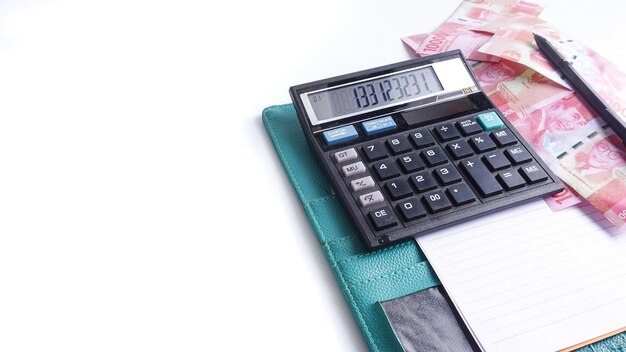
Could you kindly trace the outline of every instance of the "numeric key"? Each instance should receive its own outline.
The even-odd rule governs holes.
[[[396,164],[389,160],[385,161],[379,162],[373,165],[374,170],[380,180],[385,180],[399,176],[400,172]]]
[[[382,142],[375,142],[370,144],[363,146],[362,150],[366,156],[369,161],[374,161],[386,158],[388,155]]]
[[[415,188],[418,192],[422,193],[429,190],[436,189],[437,185],[434,179],[428,171],[423,171],[416,174],[411,177],[412,182]]]
[[[431,193],[424,195],[424,199],[429,210],[433,213],[444,211],[451,208],[452,206],[450,202],[445,195],[443,191],[438,190]]]
[[[447,157],[442,149],[438,146],[434,146],[424,150],[421,152],[422,156],[426,161],[427,164],[431,167],[439,165],[447,162],[448,161]]]
[[[425,129],[421,130],[419,130],[412,133],[411,133],[410,137],[414,144],[417,148],[422,148],[430,146],[435,144],[435,141],[429,131]]]
[[[397,208],[402,215],[403,219],[408,222],[414,220],[421,218],[427,215],[427,214],[419,200],[414,198],[398,203]]]
[[[435,175],[442,185],[447,185],[455,183],[461,181],[461,176],[455,167],[449,164],[442,167],[437,167],[434,172]]]
[[[399,158],[398,159],[402,168],[406,173],[410,173],[421,170],[425,167],[424,163],[422,161],[416,153],[412,153]]]
[[[396,136],[398,137],[391,138],[387,140],[387,143],[393,154],[397,155],[411,150],[412,148],[408,140],[405,136]]]
[[[401,199],[409,196],[413,193],[411,188],[407,181],[403,179],[396,179],[398,180],[393,180],[386,183],[385,186],[392,199],[395,200]]]

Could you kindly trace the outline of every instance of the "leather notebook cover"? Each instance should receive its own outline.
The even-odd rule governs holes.
[[[306,142],[292,104],[267,107],[262,114],[262,119],[284,168],[308,217],[320,244],[367,343],[372,351],[390,352],[403,350],[379,302],[393,300],[440,284],[425,257],[418,247],[415,241],[408,241],[373,252],[367,252],[338,199],[333,193],[330,184]],[[581,351],[623,351],[626,347],[626,335],[621,334],[582,348]]]

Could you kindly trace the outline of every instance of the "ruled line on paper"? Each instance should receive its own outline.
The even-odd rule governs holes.
[[[546,327],[572,318],[578,316],[591,312],[601,307],[606,306],[613,303],[621,301],[626,299],[626,297],[621,297],[619,298],[594,307],[560,319],[540,326],[537,326],[527,330],[519,332],[517,334],[506,337],[499,340],[493,341],[493,343],[498,343],[521,335],[529,332],[541,329]]]
[[[618,235],[616,230],[605,217],[589,204],[553,213],[541,200],[470,221],[443,231],[418,238],[418,242],[479,345],[486,351],[554,351],[586,341],[626,325],[626,235]]]
[[[489,227],[489,224],[481,224],[481,225],[470,227],[467,229],[462,231],[458,231],[457,233],[450,233],[442,236],[441,238],[457,235],[458,233],[472,231],[482,227]],[[480,237],[488,235],[490,233],[484,233],[482,234],[478,234],[470,238],[458,240],[455,240],[455,244],[461,243],[465,241],[469,241],[474,240]],[[520,213],[513,216],[509,216],[503,219],[504,220],[509,219],[513,219],[518,216],[538,211],[535,209],[533,209],[528,211]],[[437,250],[445,247],[445,243],[439,247],[433,247],[432,250]]]
[[[482,298],[472,301],[468,301],[469,304],[471,304],[482,301],[487,300],[495,296],[501,295],[503,293],[516,290],[528,284],[521,284],[523,285],[513,286],[506,289],[506,290],[497,292],[491,295],[483,296]],[[575,271],[580,269],[586,266],[595,261],[596,260],[592,259],[587,262],[583,262],[580,266],[574,267],[562,272],[558,272],[555,274],[545,277],[544,277],[536,281],[541,281],[559,276],[565,273]],[[557,287],[564,283],[568,283],[576,281],[581,278],[585,278],[592,275],[598,273],[596,272],[580,277],[563,282],[563,283],[548,287],[541,291],[536,292],[542,292],[546,290],[552,289]],[[484,289],[487,285],[486,286],[467,291],[460,292],[463,294],[474,292],[478,290]],[[606,257],[601,260],[610,260],[615,258],[610,257]],[[489,286],[493,285],[497,285],[499,283],[490,283]],[[519,277],[510,278],[507,280],[514,280]],[[605,248],[601,248],[596,251],[601,251],[605,250]],[[563,261],[555,263],[553,265],[561,264]],[[618,245],[618,246],[622,246],[626,244],[625,242]],[[481,311],[474,311],[471,313],[477,313]],[[531,271],[525,274],[533,273]],[[511,301],[507,303],[513,303]]]
[[[509,311],[501,314],[481,321],[477,321],[478,324],[480,324],[497,319],[509,314],[520,312],[529,308],[534,307],[538,304],[549,302],[554,300],[559,299],[567,295],[573,294],[575,292],[570,292],[563,295],[555,296],[549,299],[542,300],[541,302],[535,302],[534,304],[525,306],[520,308],[513,311]],[[600,284],[606,283],[612,280],[626,276],[626,273],[599,281],[592,284],[587,284],[584,288],[594,287]],[[618,287],[610,290],[609,291],[605,291],[598,295],[586,298],[576,303],[579,303],[586,300],[599,296],[604,293],[613,291],[617,289],[621,289],[626,288],[626,284]],[[504,304],[513,303],[510,301],[499,305],[492,306],[488,308],[483,310],[493,309]],[[518,296],[517,300],[531,296],[540,292],[535,293],[530,295],[519,297]],[[541,291],[541,292],[545,292],[547,290],[545,289]],[[481,313],[478,311],[474,312],[475,313]],[[597,275],[597,272],[592,273]],[[623,264],[619,266],[626,266]]]
[[[448,256],[454,256],[466,251],[482,247],[484,244],[480,242],[476,242],[477,244],[473,246],[465,247],[456,251],[446,251],[445,255],[440,256],[440,258],[444,258]],[[604,218],[605,217],[597,211],[588,215],[599,215],[595,217],[599,219],[591,219],[591,221],[585,223],[589,224],[594,223]],[[553,233],[546,236],[545,234],[541,235],[541,234],[536,237],[531,237],[532,240],[541,239],[551,236],[555,236],[559,233]],[[503,236],[495,241],[510,241],[510,237]],[[490,235],[494,232],[498,232],[502,230],[494,230],[494,231],[482,234],[485,236]],[[574,224],[571,228],[579,227],[579,224]],[[614,226],[607,221],[608,224],[605,226],[609,227]],[[516,235],[524,236],[524,233],[517,233]],[[476,238],[468,238],[467,240],[472,240]],[[516,244],[512,244],[510,247],[514,246]],[[503,247],[503,249],[508,247]],[[450,265],[449,263],[445,265]],[[540,227],[534,228],[536,229]]]
[[[538,241],[545,240],[546,238],[557,237],[559,233],[555,233],[550,235],[533,237],[525,241],[514,243],[507,246],[501,247],[500,246],[499,250],[513,248],[520,245]],[[557,244],[563,242],[563,239],[559,239],[553,242],[545,243],[541,243],[541,246],[536,248],[542,248],[548,245]],[[465,259],[454,262],[450,262],[445,264],[445,266],[451,266],[462,263],[468,261],[468,259]],[[486,252],[471,258],[474,259],[483,256],[491,255],[494,252]],[[575,236],[571,237],[581,237],[586,235],[586,233],[582,232]],[[568,229],[577,227],[578,225],[569,228]],[[462,252],[464,251],[458,251],[457,254]],[[480,246],[476,246],[475,248]]]
[[[477,278],[495,274],[517,267],[526,265],[531,262],[535,261],[539,258],[535,258],[521,262],[517,262],[513,265],[499,269],[501,270],[490,271],[481,276],[477,276],[469,278],[463,281],[457,282],[460,284],[473,281]],[[455,271],[454,275],[461,275],[473,270],[495,264],[499,262],[510,261],[511,258],[523,255],[529,252],[524,252],[519,254],[518,254],[507,257],[490,262],[481,264],[476,266],[459,271]],[[561,250],[553,252],[552,254],[556,254],[566,252],[570,250],[579,248],[585,246],[589,245],[589,243],[593,243],[593,240],[588,243],[584,243]],[[531,249],[531,251],[545,249],[545,247],[536,247],[538,248]],[[559,241],[551,244],[557,244],[562,241]]]

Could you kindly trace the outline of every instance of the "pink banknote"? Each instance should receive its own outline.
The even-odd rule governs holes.
[[[516,14],[512,15],[505,15],[500,19],[475,29],[483,33],[493,33],[493,37],[478,50],[486,54],[494,55],[512,60],[534,69],[559,84],[563,84],[560,74],[547,62],[536,48],[533,37],[533,33],[538,33],[549,39],[567,60],[571,62],[576,70],[619,116],[626,120],[626,74],[613,64],[580,42],[560,31],[551,24],[536,17],[523,14]]]
[[[497,92],[499,97],[505,100],[509,106],[522,116],[526,116],[537,109],[553,103],[571,95],[572,91],[554,83],[538,72],[525,66],[515,62],[504,59],[497,63],[481,63],[473,67],[473,71],[483,90],[490,95]]]
[[[416,53],[421,56],[457,49],[461,50],[467,59],[481,61],[487,61],[498,62],[499,57],[478,52],[479,48],[490,39],[491,34],[474,32],[469,30],[499,19],[504,15],[517,14],[522,13],[533,16],[539,15],[544,8],[539,5],[531,2],[511,0],[468,0],[462,2],[448,19],[422,42],[417,48]]]
[[[409,48],[410,48],[413,53],[419,56],[418,51],[419,45],[430,35],[427,33],[423,33],[421,34],[417,34],[401,38],[402,42]]]
[[[562,78],[559,72],[555,70],[534,45],[529,42],[529,32],[517,30],[509,30],[499,29],[479,50],[479,52],[489,55],[497,56],[501,58],[516,62],[533,69],[553,81],[566,88],[571,89],[570,85]]]
[[[626,150],[620,139],[609,130],[608,134],[599,133],[582,141],[567,154],[559,158],[559,167],[553,170],[563,180],[616,225],[621,226],[626,225]]]
[[[576,144],[587,136],[599,130],[603,124],[595,112],[590,110],[577,94],[571,94],[567,96],[533,111],[527,116],[516,114],[516,120],[511,121],[518,130],[541,157],[549,163]]]
[[[545,197],[544,199],[548,206],[554,211],[559,211],[568,208],[577,204],[581,203],[583,200],[577,193],[566,185],[563,191],[558,193],[551,196]]]

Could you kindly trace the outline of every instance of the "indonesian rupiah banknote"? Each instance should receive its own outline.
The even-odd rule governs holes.
[[[542,12],[543,7],[534,3],[523,1],[499,0],[464,0],[446,21],[417,45],[415,51],[417,55],[424,56],[456,49],[460,49],[468,60],[499,62],[499,57],[479,52],[478,49],[491,38],[491,34],[471,31],[471,29],[480,27],[492,21],[497,20],[508,14],[526,14],[530,16],[537,16]]]

